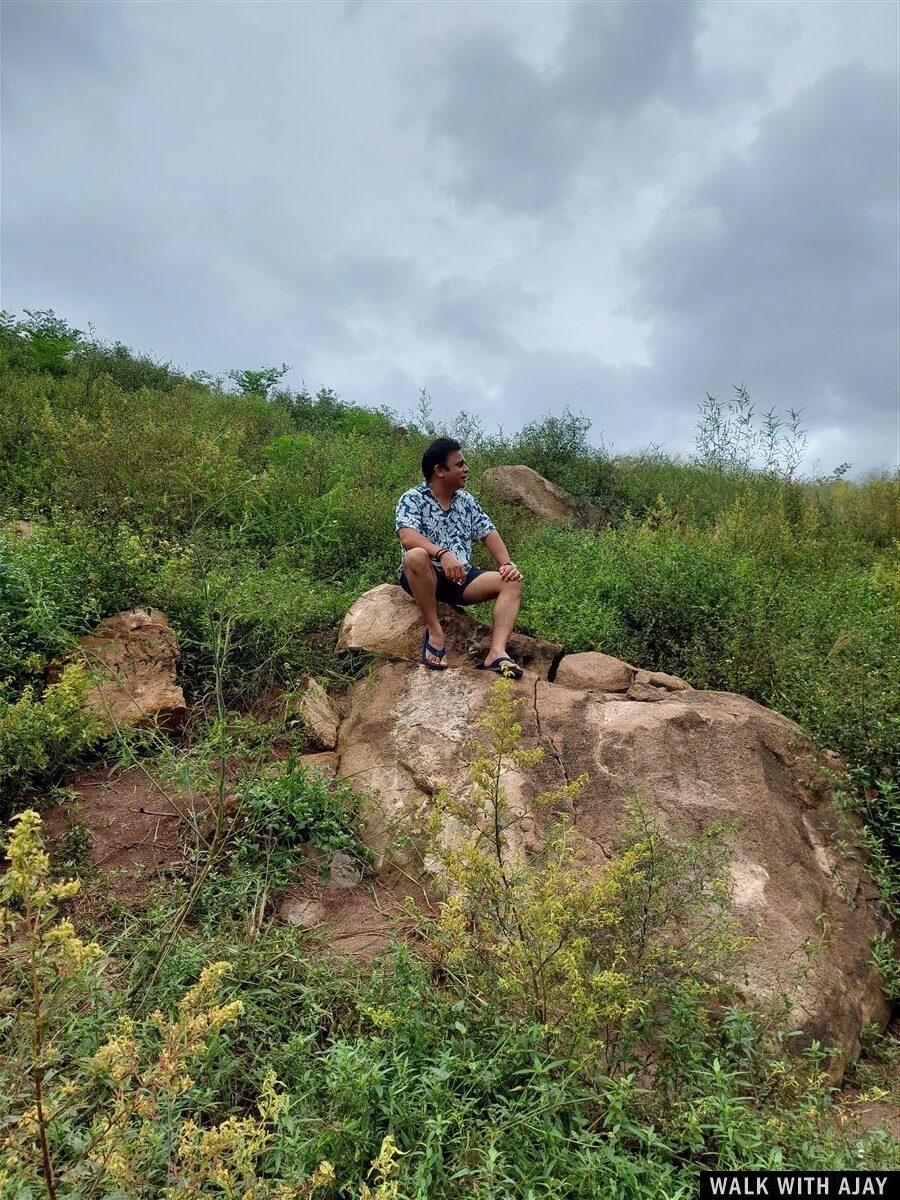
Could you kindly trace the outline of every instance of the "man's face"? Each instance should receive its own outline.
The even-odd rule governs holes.
[[[456,490],[464,489],[469,473],[468,465],[460,451],[453,451],[448,454],[445,466],[436,468],[436,474],[441,481]]]

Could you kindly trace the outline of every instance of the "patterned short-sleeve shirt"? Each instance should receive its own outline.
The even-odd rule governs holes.
[[[397,504],[396,515],[396,529],[407,528],[415,529],[431,541],[451,551],[463,565],[470,565],[472,540],[481,541],[496,528],[475,498],[468,491],[460,490],[454,493],[448,511],[443,509],[427,483],[423,482],[404,493]]]

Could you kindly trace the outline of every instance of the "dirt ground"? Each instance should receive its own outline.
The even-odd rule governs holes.
[[[84,859],[85,868],[103,873],[115,898],[126,904],[141,901],[155,885],[163,880],[165,872],[182,862],[189,834],[179,812],[192,808],[181,794],[170,795],[137,766],[115,772],[103,765],[79,771],[70,782],[77,799],[51,809],[44,820],[51,844],[57,846],[77,833],[83,836],[87,847]]]
[[[189,822],[194,820],[202,830],[209,825],[209,801],[166,789],[137,766],[116,772],[100,765],[78,772],[70,782],[77,798],[49,811],[44,821],[51,847],[58,850],[76,838],[84,850],[83,867],[99,876],[108,896],[126,906],[141,907],[148,896],[186,866],[186,854],[196,839]],[[315,871],[301,867],[288,896],[315,901],[319,918],[310,930],[338,952],[365,959],[372,958],[409,929],[411,922],[403,919],[405,898],[418,890],[396,879],[374,882],[362,879],[353,887],[322,887]],[[270,906],[272,916],[284,897],[277,897]],[[421,905],[424,898],[420,891],[416,901]],[[311,754],[310,759],[333,757]]]

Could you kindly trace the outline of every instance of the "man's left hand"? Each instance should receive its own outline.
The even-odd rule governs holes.
[[[510,562],[498,568],[500,576],[503,581],[511,581],[515,582],[522,581],[523,575],[514,563]]]

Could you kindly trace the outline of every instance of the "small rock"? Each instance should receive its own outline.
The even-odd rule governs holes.
[[[318,752],[300,755],[298,761],[304,766],[316,769],[331,777],[337,775],[338,755],[333,752]]]
[[[283,922],[301,929],[310,929],[320,924],[325,920],[326,912],[324,905],[320,901],[307,897],[298,896],[288,893],[282,900],[277,912],[278,918]]]
[[[310,676],[306,676],[302,682],[299,697],[293,697],[288,709],[289,713],[297,718],[303,731],[312,745],[321,750],[333,750],[337,743],[339,719],[324,688]]]
[[[363,874],[362,869],[356,860],[343,851],[336,851],[332,854],[328,884],[329,888],[342,890],[354,887],[361,882]]]
[[[565,655],[561,661],[556,673],[555,682],[563,686],[587,691],[619,693],[628,691],[635,677],[635,668],[626,662],[612,656],[595,652],[587,652],[575,654]]]

